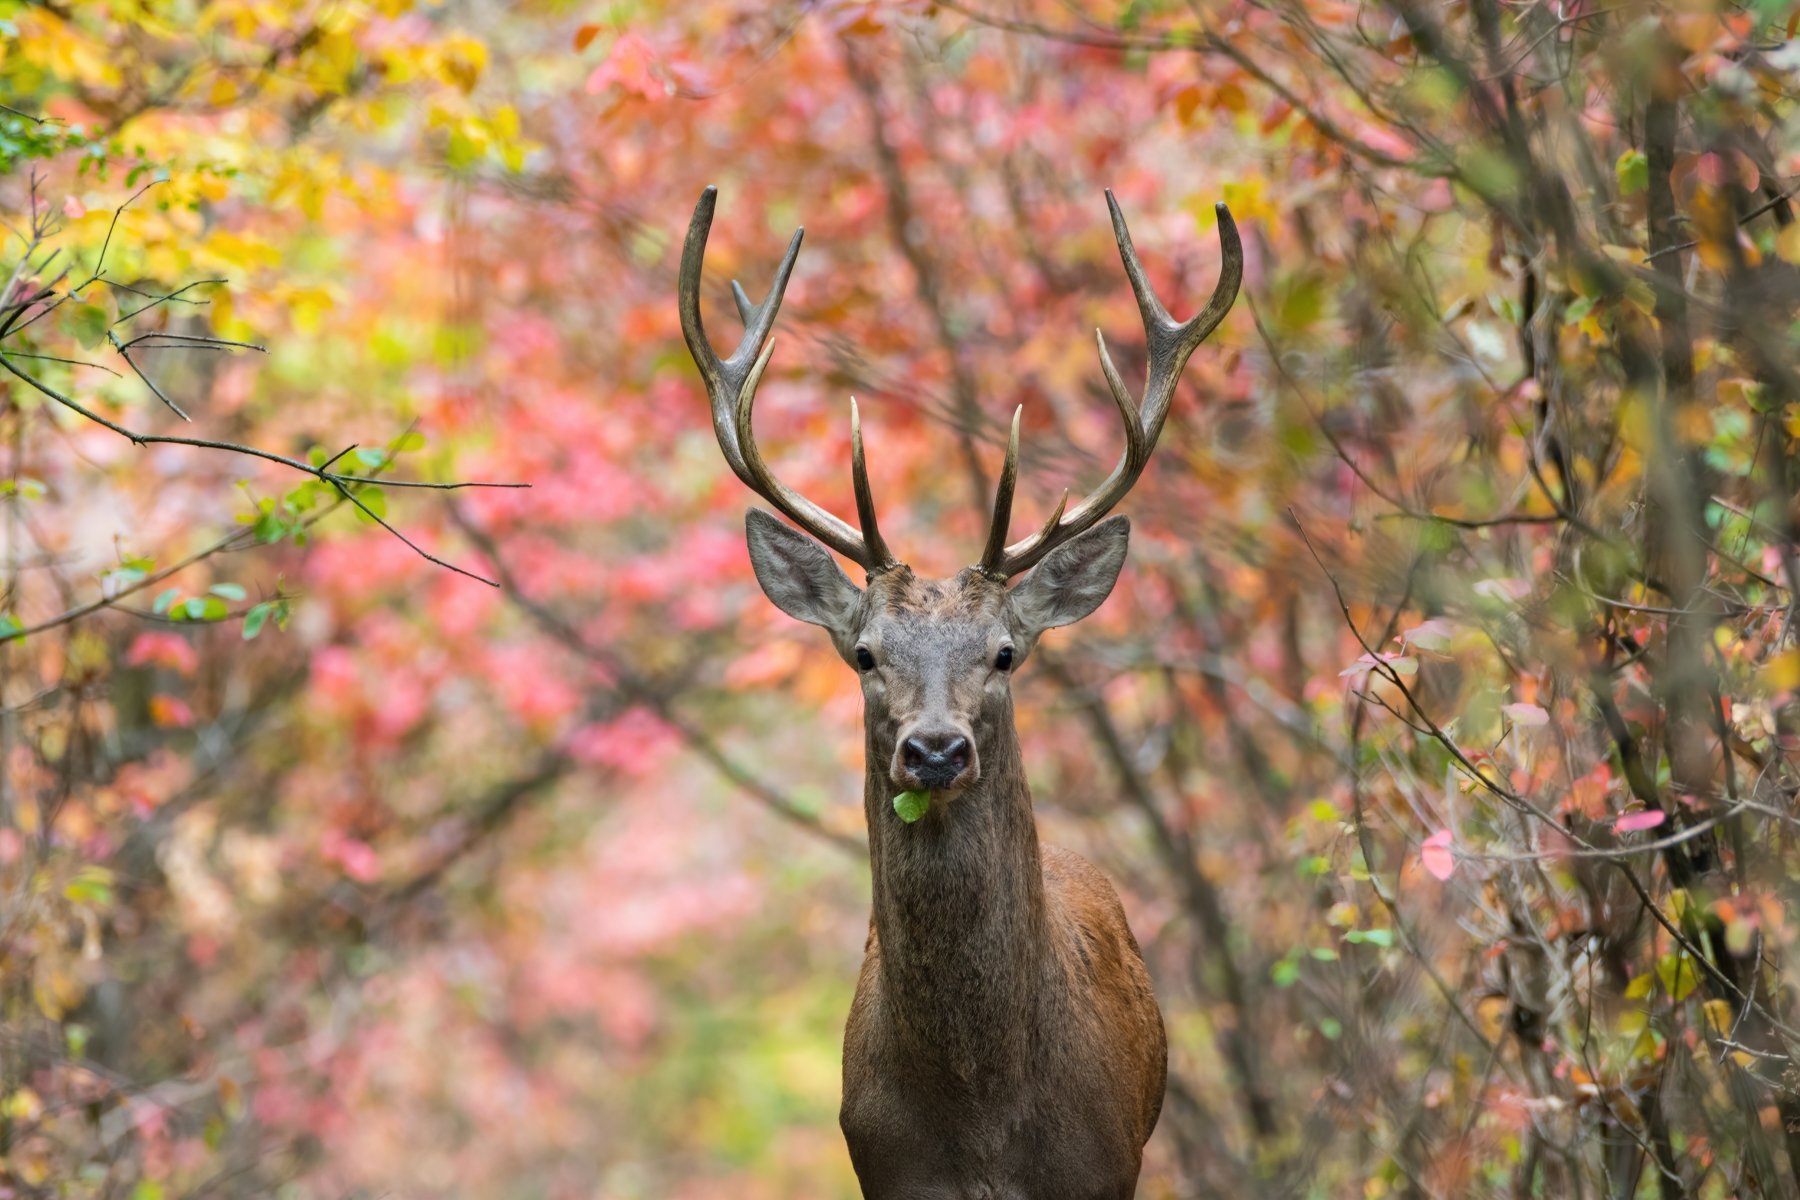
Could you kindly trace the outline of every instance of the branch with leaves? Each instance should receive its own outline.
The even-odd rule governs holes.
[[[85,344],[106,344],[161,404],[185,423],[193,419],[144,368],[141,355],[162,350],[263,353],[262,345],[200,332],[163,328],[135,330],[131,322],[173,306],[201,307],[208,301],[190,293],[226,282],[205,278],[155,293],[108,276],[107,259],[122,214],[159,181],[145,183],[114,211],[92,270],[76,283],[70,264],[45,278],[64,250],[50,245],[61,231],[60,222],[40,196],[37,176],[31,181],[28,230],[15,232],[24,242],[0,295],[0,368],[53,403],[140,446],[174,445],[239,455],[271,462],[306,475],[430,563],[496,588],[499,583],[431,553],[388,521],[382,488],[451,491],[472,488],[528,488],[530,483],[471,481],[441,482],[384,478],[380,473],[395,463],[397,454],[423,445],[423,437],[410,429],[382,448],[363,449],[353,444],[330,456],[318,451],[308,460],[226,440],[136,431],[43,379],[18,360],[42,361],[119,373],[101,363],[24,348],[35,344],[26,334],[61,310],[70,334]],[[269,543],[312,526],[324,513],[309,513],[317,499],[302,493],[280,503],[263,501],[251,529],[234,534],[171,567],[158,570],[134,569],[127,588],[26,627],[11,616],[0,617],[0,640],[21,638],[80,619],[211,555],[241,547],[251,540]],[[116,316],[92,298],[92,290],[99,287],[140,301]],[[276,611],[273,602],[244,613],[249,637]],[[360,470],[335,469],[347,458]]]

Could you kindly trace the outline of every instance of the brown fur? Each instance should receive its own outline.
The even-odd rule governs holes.
[[[752,564],[766,593],[784,612],[828,629],[841,656],[857,669],[865,700],[865,791],[873,901],[866,955],[846,1030],[841,1124],[865,1195],[875,1200],[1124,1200],[1135,1190],[1143,1147],[1158,1118],[1166,1080],[1166,1039],[1147,970],[1116,895],[1103,875],[1073,853],[1040,846],[1013,717],[1010,680],[1043,630],[1080,620],[1105,600],[1125,559],[1129,524],[1113,516],[1056,548],[1013,590],[974,567],[947,581],[923,581],[905,566],[879,568],[859,591],[817,543],[756,509],[746,520]],[[920,790],[928,780],[937,786],[924,817],[908,825],[893,810],[896,792]]]
[[[1102,874],[1074,853],[1040,845],[1013,721],[1009,674],[987,671],[994,643],[1013,623],[1002,587],[971,571],[947,583],[922,582],[902,567],[871,581],[861,631],[890,669],[877,684],[865,678],[867,759],[865,790],[874,898],[866,957],[846,1030],[842,1125],[864,1193],[871,1198],[1125,1198],[1133,1195],[1143,1147],[1160,1113],[1166,1074],[1166,1039],[1149,976],[1116,894]],[[933,703],[970,720],[980,777],[911,826],[894,816],[892,763],[897,734]]]

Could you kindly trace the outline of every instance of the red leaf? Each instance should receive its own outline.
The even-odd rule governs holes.
[[[584,51],[593,41],[602,29],[599,25],[590,23],[579,26],[573,41],[574,48],[577,53]]]
[[[1646,810],[1621,816],[1614,822],[1614,827],[1617,832],[1633,832],[1653,829],[1663,824],[1667,818],[1667,813],[1661,810]]]

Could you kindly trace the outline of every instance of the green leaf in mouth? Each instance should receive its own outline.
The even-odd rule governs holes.
[[[909,824],[916,822],[926,814],[930,806],[930,796],[928,792],[914,791],[907,791],[898,794],[893,799],[894,810],[902,821]]]

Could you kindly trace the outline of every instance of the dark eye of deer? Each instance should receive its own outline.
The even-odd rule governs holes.
[[[857,646],[855,652],[856,662],[859,670],[864,671],[872,670],[875,666],[875,662],[871,653],[865,646]]]
[[[1012,646],[1004,646],[999,650],[995,662],[996,669],[1003,671],[1009,670],[1013,663],[1014,651]]]

